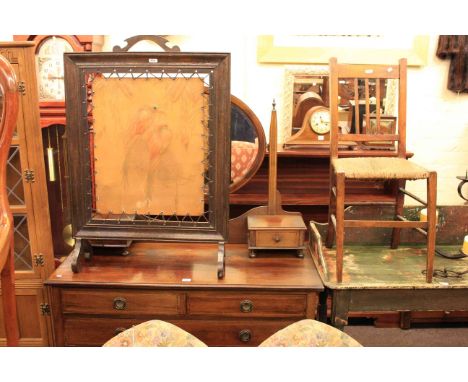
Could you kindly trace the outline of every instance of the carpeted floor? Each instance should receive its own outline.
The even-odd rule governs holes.
[[[415,346],[424,347],[430,346],[441,347],[461,346],[468,347],[468,327],[440,327],[436,328],[430,327],[421,327],[404,330],[397,328],[377,328],[371,325],[350,325],[345,328],[345,332],[354,338],[364,346],[371,347],[375,346],[384,347],[411,347]]]

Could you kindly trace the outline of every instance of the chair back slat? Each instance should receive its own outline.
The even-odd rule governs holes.
[[[368,78],[398,79],[400,76],[400,70],[399,65],[378,65],[356,64],[338,64],[337,68],[338,72],[337,75],[341,78],[359,78],[363,79]]]
[[[364,79],[365,87],[365,101],[366,121],[366,126],[370,126],[370,104],[369,79],[367,78]]]
[[[354,142],[366,149],[380,148],[391,151],[393,156],[406,157],[406,59],[401,59],[397,65],[338,64],[336,58],[331,58],[330,63],[330,104],[331,126],[330,138],[331,142],[331,157],[338,157],[339,142]],[[348,120],[354,122],[354,129],[347,134],[342,134],[339,124],[339,112],[340,102],[339,97],[341,84],[346,84],[353,93],[349,111],[355,116]],[[398,80],[398,110],[397,115],[382,115],[381,106],[382,100],[389,96],[387,92],[389,87],[389,80]],[[398,128],[394,125],[397,118]]]
[[[379,141],[398,141],[400,135],[396,134],[341,134],[338,138],[340,142],[358,142]]]
[[[376,82],[376,123],[378,131],[380,130],[380,87],[381,79],[377,79]]]
[[[330,122],[331,126],[330,133],[330,152],[331,158],[337,157],[338,145],[338,126],[339,118],[338,107],[339,103],[338,98],[338,81],[337,62],[336,58],[331,58],[329,65],[329,86],[330,100],[329,98],[330,106]]]
[[[407,93],[406,89],[407,85],[407,63],[406,59],[400,59],[399,78],[398,106],[398,132],[399,136],[398,149],[398,156],[402,158],[406,157],[406,113]]]
[[[354,80],[354,107],[355,127],[355,131],[358,135],[360,132],[359,113],[359,93],[358,80],[356,77]]]

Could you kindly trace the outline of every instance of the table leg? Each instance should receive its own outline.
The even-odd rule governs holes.
[[[411,327],[411,311],[400,311],[400,328],[403,329],[410,329]]]
[[[341,330],[343,330],[348,323],[349,303],[350,305],[351,291],[349,290],[335,290],[331,292],[332,298],[332,304],[331,321],[331,325]]]
[[[320,322],[327,323],[327,306],[328,292],[326,288],[324,291],[319,294],[319,302],[318,315],[318,319]]]

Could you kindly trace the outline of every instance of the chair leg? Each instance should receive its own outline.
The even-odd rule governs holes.
[[[336,232],[331,218],[332,214],[336,215],[336,198],[333,193],[332,188],[336,186],[336,175],[333,170],[331,173],[330,188],[329,208],[328,211],[328,222],[327,235],[325,245],[328,248],[332,248]]]
[[[433,267],[435,252],[435,242],[437,221],[436,212],[437,181],[437,172],[431,172],[427,180],[427,224],[428,222],[427,231],[427,248],[426,271],[426,280],[428,283],[432,283],[433,271]]]
[[[345,177],[344,173],[336,173],[336,191],[337,195],[336,200],[336,272],[337,282],[342,282],[343,266],[344,238],[344,227],[345,187]]]
[[[4,267],[0,274],[2,293],[2,299],[4,315],[4,321],[6,336],[7,346],[18,346],[19,342],[19,333],[16,308],[15,284],[14,281],[14,266],[13,241],[10,241],[11,245],[11,249],[8,256]]]
[[[395,191],[394,189],[396,202],[395,205],[395,215],[394,217],[396,221],[396,215],[403,215],[404,200],[405,196],[402,192],[399,191],[399,188],[405,188],[406,180],[394,180],[394,186],[396,189]],[[391,247],[393,249],[397,249],[400,243],[401,228],[393,228],[392,232]]]

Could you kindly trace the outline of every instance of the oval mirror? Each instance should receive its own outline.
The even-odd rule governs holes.
[[[266,147],[266,140],[263,127],[257,116],[253,112],[245,103],[235,96],[231,95],[231,176],[230,193],[234,192],[239,189],[249,181],[255,174],[258,170],[264,158]]]

